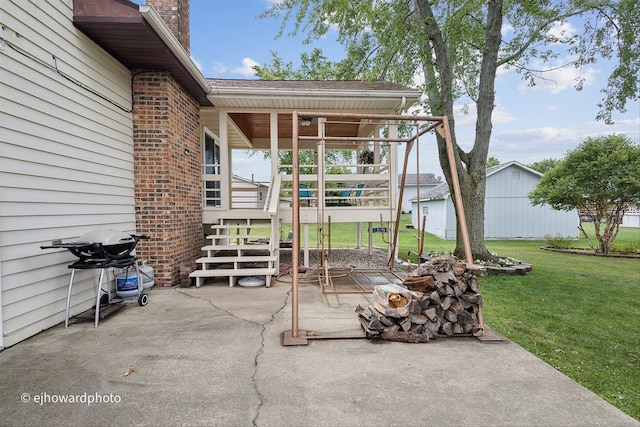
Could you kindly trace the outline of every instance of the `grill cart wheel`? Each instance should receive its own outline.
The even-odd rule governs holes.
[[[138,304],[141,306],[146,306],[148,303],[148,299],[149,299],[147,294],[144,293],[140,295],[138,299]]]

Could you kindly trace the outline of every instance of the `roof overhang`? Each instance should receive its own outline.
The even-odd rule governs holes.
[[[349,103],[348,109],[353,110],[387,113],[403,111],[416,102],[420,98],[421,92],[403,86],[384,83],[369,83],[361,81],[292,81],[238,80],[208,79],[212,87],[208,97],[216,107],[229,109],[238,108],[291,109],[307,110],[342,109],[345,103]],[[342,108],[336,107],[342,104]]]
[[[213,106],[208,96],[211,87],[190,57],[188,53],[168,28],[156,11],[150,6],[138,5],[127,0],[73,0],[73,24],[92,40],[129,69],[168,71],[201,106]]]

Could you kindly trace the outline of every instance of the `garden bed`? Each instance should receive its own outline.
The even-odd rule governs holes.
[[[597,253],[590,249],[570,248],[556,248],[541,246],[540,249],[543,250],[555,252],[566,253],[595,256],[602,257],[627,258],[640,258],[640,254],[613,253],[611,252],[607,254]]]

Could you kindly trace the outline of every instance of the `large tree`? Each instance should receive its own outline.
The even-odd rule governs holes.
[[[292,34],[306,33],[308,43],[325,35],[332,26],[338,32],[338,41],[345,47],[347,58],[334,64],[335,78],[344,79],[386,80],[413,86],[418,85],[425,94],[424,113],[448,116],[472,252],[475,259],[492,258],[484,243],[485,170],[492,128],[492,114],[495,98],[495,77],[499,67],[514,68],[533,84],[540,73],[528,66],[536,61],[550,61],[568,53],[571,57],[571,65],[579,67],[601,58],[618,60],[609,80],[600,107],[599,118],[610,122],[612,112],[616,110],[624,112],[627,101],[638,99],[637,69],[640,65],[638,28],[640,24],[640,12],[634,0],[573,0],[565,1],[543,0],[510,1],[498,0],[388,0],[382,1],[360,0],[282,0],[276,3],[263,15],[282,18],[282,33],[293,20]],[[456,143],[454,103],[475,104],[476,116],[475,141],[472,148],[467,152]],[[580,17],[584,29],[581,34],[564,36],[552,30],[571,17]],[[441,167],[450,186],[452,179],[444,140],[437,134]],[[326,66],[327,62],[320,52],[306,58],[307,63]],[[460,256],[465,250],[458,232],[456,254]],[[503,37],[503,24],[509,26],[509,38]],[[325,66],[319,74],[334,78]],[[416,76],[421,76],[421,82],[416,84]],[[582,82],[578,81],[575,86],[580,89]]]
[[[613,135],[608,137],[588,138],[574,150],[570,151],[554,168],[546,172],[529,196],[534,205],[549,204],[553,209],[569,211],[576,209],[580,218],[579,228],[593,250],[597,253],[607,254],[617,235],[625,211],[630,205],[640,202],[640,146],[634,144],[623,135]],[[588,215],[594,223],[595,241],[591,239],[582,226],[582,214]]]

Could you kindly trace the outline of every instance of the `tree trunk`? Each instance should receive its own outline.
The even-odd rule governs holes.
[[[454,77],[446,46],[430,5],[426,1],[416,0],[416,8],[421,17],[430,41],[430,48],[423,58],[423,65],[426,77],[438,76],[438,84],[430,84],[429,103],[433,114],[444,114],[449,117],[451,138],[454,148],[454,155],[460,186],[472,254],[474,259],[487,260],[493,258],[484,241],[484,223],[486,163],[492,128],[491,118],[495,99],[495,89],[494,85],[501,39],[502,11],[502,0],[488,0],[486,34],[479,79],[477,107],[476,133],[473,149],[467,154],[456,143],[453,113],[453,81]],[[447,154],[445,140],[437,136],[440,163],[452,195],[453,189],[449,161]],[[458,228],[456,243],[455,255],[460,258],[464,258],[464,242]]]

